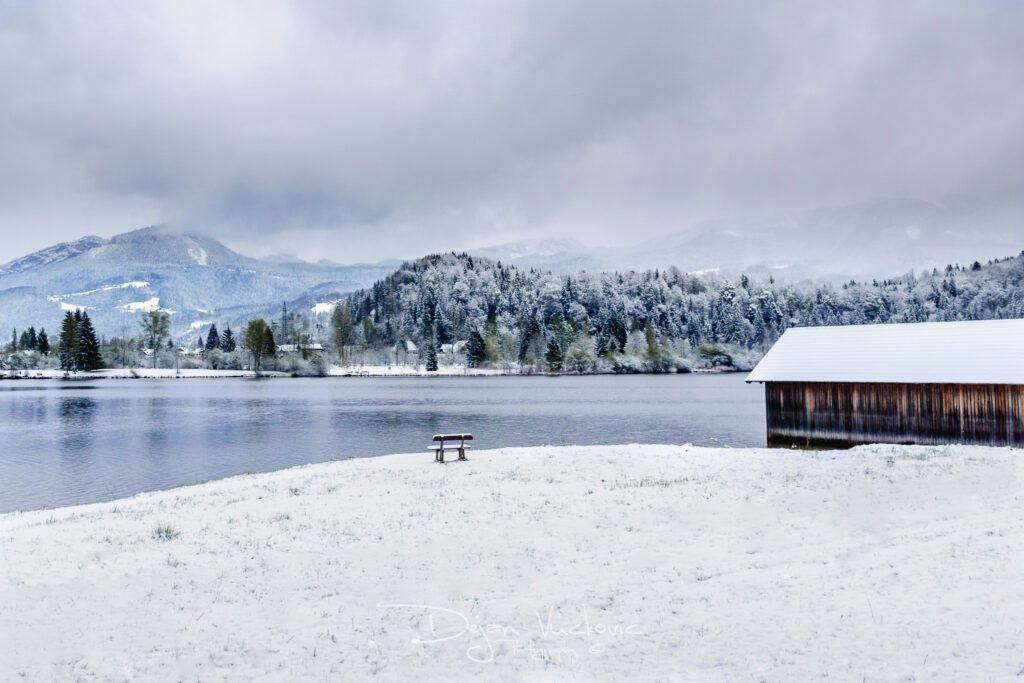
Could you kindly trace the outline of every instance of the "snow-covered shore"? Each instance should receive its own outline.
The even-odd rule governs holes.
[[[872,447],[826,453],[661,446],[611,446],[478,451],[468,461],[435,466],[429,453],[338,462],[235,478],[97,505],[0,515],[0,680],[564,680],[1007,680],[1024,670],[1024,516],[1021,451],[975,448]]]
[[[0,375],[0,379],[60,379],[83,380],[106,379],[148,379],[253,377],[253,372],[245,370],[183,369],[178,370],[163,368],[119,368],[79,372],[67,374],[63,371],[50,369],[18,371],[14,378],[7,374]],[[274,377],[288,377],[288,373],[264,372],[263,376]]]

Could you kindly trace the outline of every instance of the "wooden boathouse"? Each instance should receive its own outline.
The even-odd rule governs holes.
[[[959,443],[1024,447],[1024,319],[938,323],[866,325],[788,329],[747,378],[748,383],[764,383],[769,447],[839,447],[867,443],[934,444]]]

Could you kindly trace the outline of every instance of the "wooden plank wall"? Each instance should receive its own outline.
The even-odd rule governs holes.
[[[877,384],[770,382],[765,384],[769,446],[790,447],[844,446],[873,442],[929,444],[960,443],[1024,446],[1024,385]]]

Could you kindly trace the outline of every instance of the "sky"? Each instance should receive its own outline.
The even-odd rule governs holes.
[[[789,2],[652,0],[274,1],[81,2],[0,0],[0,262],[88,233],[105,237],[152,224],[208,234],[249,255],[288,253],[343,262],[370,261],[548,237],[612,246],[682,234],[708,219],[766,215],[897,198],[996,211],[1010,218],[993,229],[1004,243],[1024,227],[1024,2],[977,0]]]

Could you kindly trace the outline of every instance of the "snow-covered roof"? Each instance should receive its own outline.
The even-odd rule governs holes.
[[[788,329],[747,378],[747,382],[839,382],[876,383],[1024,384],[1024,319],[1004,320],[795,328]]]

